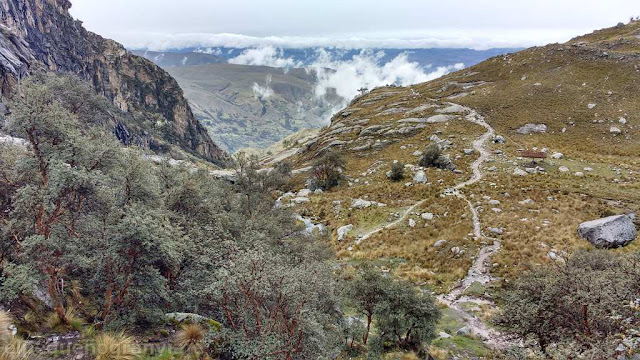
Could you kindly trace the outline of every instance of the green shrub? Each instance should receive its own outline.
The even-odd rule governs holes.
[[[391,169],[388,174],[388,178],[392,181],[396,182],[401,181],[405,178],[404,170],[404,164],[399,162],[394,162],[391,167]]]
[[[345,170],[346,164],[344,160],[340,154],[333,152],[329,152],[314,162],[314,178],[316,186],[324,190],[328,190],[337,186],[342,182],[344,178],[343,171]]]

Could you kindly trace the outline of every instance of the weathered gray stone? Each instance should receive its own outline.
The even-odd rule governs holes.
[[[635,239],[637,235],[637,231],[633,221],[635,215],[632,214],[628,215],[621,215],[608,217],[601,219],[586,222],[579,225],[578,230],[578,234],[582,239],[586,239],[598,248],[616,248],[626,246]]]

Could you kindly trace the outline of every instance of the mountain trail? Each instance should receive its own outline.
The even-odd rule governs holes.
[[[497,279],[490,275],[491,263],[491,257],[501,249],[501,240],[485,236],[482,231],[482,227],[477,209],[472,202],[460,190],[481,180],[484,176],[480,166],[491,157],[491,152],[487,149],[486,144],[495,134],[495,130],[487,123],[482,116],[472,109],[463,107],[467,113],[466,120],[484,127],[487,131],[473,142],[473,148],[480,153],[479,158],[472,163],[471,168],[473,174],[471,178],[445,191],[445,194],[455,196],[467,202],[472,215],[474,238],[478,241],[482,241],[490,243],[482,247],[467,274],[450,292],[439,296],[438,300],[457,312],[465,322],[470,333],[480,338],[490,348],[500,350],[516,345],[500,332],[487,326],[482,320],[462,308],[461,304],[466,302],[487,304],[491,306],[495,305],[489,301],[463,295],[473,283],[487,284]]]

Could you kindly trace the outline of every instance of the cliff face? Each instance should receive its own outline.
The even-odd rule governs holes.
[[[141,126],[136,129],[126,129],[125,133],[140,133],[135,135],[152,137],[151,144],[169,143],[210,161],[221,162],[227,158],[226,153],[216,146],[207,133],[206,129],[195,119],[179,85],[170,75],[148,60],[131,54],[121,45],[84,29],[81,22],[73,20],[68,11],[72,4],[67,0],[0,0],[0,88],[3,100],[10,96],[21,79],[33,72],[42,70],[74,74],[91,83],[97,92],[110,100],[120,109],[129,113],[141,122],[155,123],[157,128],[151,129]],[[113,133],[122,134],[122,129],[115,131],[123,125],[118,123]],[[131,139],[120,139],[125,143]]]

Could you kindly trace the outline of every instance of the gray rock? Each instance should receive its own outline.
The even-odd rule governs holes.
[[[562,167],[559,167],[559,171],[565,173],[570,171],[568,167],[564,166],[560,166]]]
[[[354,226],[352,224],[348,224],[350,225],[343,226],[337,229],[338,241],[342,241],[351,230],[353,230]]]
[[[554,153],[551,156],[552,159],[563,159],[564,157],[564,155],[562,153],[558,152]]]
[[[514,169],[513,175],[520,176],[527,176],[528,174],[527,172],[519,168],[515,168],[517,169]]]
[[[463,153],[466,155],[471,155],[476,151],[473,149],[463,149]]]
[[[458,335],[466,336],[471,334],[471,329],[469,327],[465,326],[461,328],[455,333]]]
[[[613,134],[621,134],[622,132],[620,128],[613,126],[610,129],[610,133]]]
[[[635,215],[631,214],[629,215],[619,215],[591,221],[580,224],[578,228],[578,235],[583,239],[587,240],[596,247],[601,248],[616,248],[626,246],[635,239],[637,235],[637,231],[633,222]]]
[[[437,248],[442,246],[446,244],[448,242],[445,240],[439,240],[434,243],[433,247]]]
[[[492,141],[496,144],[502,144],[506,143],[506,138],[500,135],[496,135]]]
[[[502,229],[498,228],[490,228],[490,231],[492,234],[501,235],[505,232]]]
[[[423,171],[418,171],[414,177],[413,180],[415,183],[423,184],[427,182],[428,181],[427,178],[426,173]]]
[[[545,133],[548,129],[547,125],[543,124],[526,124],[517,130],[518,133],[521,134],[542,133]]]

